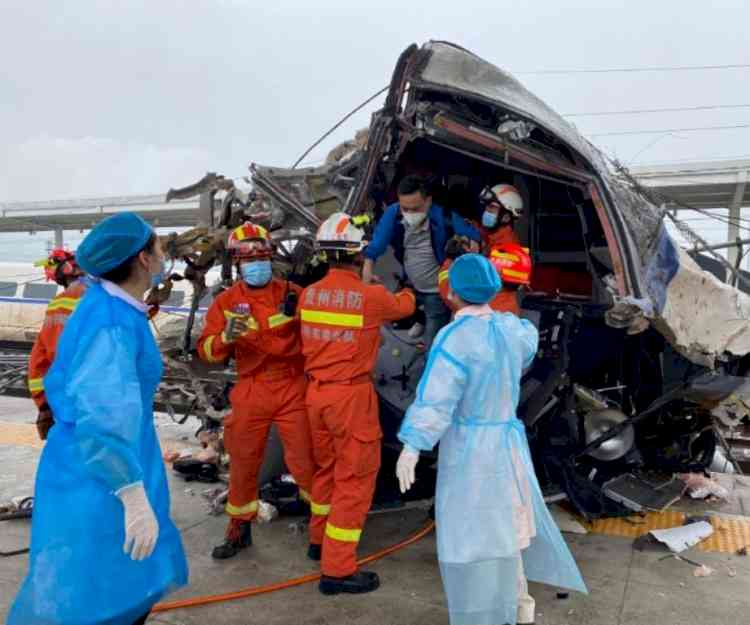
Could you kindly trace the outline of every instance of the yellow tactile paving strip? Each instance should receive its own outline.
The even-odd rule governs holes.
[[[0,445],[8,445],[41,448],[45,445],[39,438],[37,431],[36,426],[32,424],[23,424],[4,422],[0,422]]]
[[[630,538],[636,538],[656,529],[666,529],[682,525],[687,517],[685,513],[673,511],[666,511],[661,513],[650,512],[643,516],[636,516],[621,518],[599,519],[585,525],[591,533]],[[696,549],[705,552],[716,552],[734,554],[743,547],[750,549],[750,518],[746,519],[733,517],[724,517],[711,515],[711,522],[714,529],[714,534],[699,544]]]
[[[746,548],[750,549],[750,519],[719,517],[711,517],[711,522],[715,530],[713,535],[700,543],[697,547],[700,551],[708,551],[735,554],[739,549]]]

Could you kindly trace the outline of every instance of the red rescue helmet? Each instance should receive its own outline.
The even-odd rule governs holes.
[[[35,263],[35,266],[44,268],[45,277],[47,281],[54,281],[62,286],[66,286],[78,278],[84,275],[83,271],[79,266],[76,261],[74,253],[64,248],[53,248],[49,254],[48,257]]]
[[[531,281],[532,265],[530,254],[528,249],[514,243],[503,243],[492,248],[489,255],[489,259],[498,272],[503,282],[508,284],[529,285]]]
[[[237,261],[247,261],[271,259],[273,254],[273,248],[268,231],[263,227],[248,221],[236,228],[230,233],[227,246],[231,256]]]

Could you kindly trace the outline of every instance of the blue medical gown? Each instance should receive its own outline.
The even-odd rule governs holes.
[[[130,625],[149,610],[163,595],[187,582],[187,565],[179,533],[170,519],[170,500],[166,476],[153,420],[153,397],[162,372],[161,357],[144,314],[120,299],[112,297],[97,283],[90,287],[62,332],[53,366],[45,378],[45,390],[55,418],[37,470],[29,571],[9,614],[8,625]],[[124,486],[142,481],[159,524],[159,536],[152,556],[137,563],[122,551],[125,535],[123,506],[114,493]]]
[[[461,316],[441,330],[434,343],[414,400],[399,431],[399,440],[418,450],[430,450],[440,441],[436,503],[438,555],[452,625],[516,624],[521,550],[527,579],[582,592],[587,592],[576,563],[546,507],[533,468],[523,424],[516,417],[522,370],[533,361],[539,337],[534,325],[511,314],[493,313],[481,316]],[[518,503],[533,511],[530,544],[519,526]]]

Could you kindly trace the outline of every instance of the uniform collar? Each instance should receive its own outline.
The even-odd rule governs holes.
[[[467,306],[463,308],[455,313],[455,317],[466,316],[484,316],[493,314],[493,309],[487,304],[483,304],[481,305],[473,305]]]
[[[100,283],[102,287],[107,293],[113,297],[120,299],[133,307],[140,312],[145,314],[148,310],[148,306],[144,303],[138,300],[114,283],[100,278]]]

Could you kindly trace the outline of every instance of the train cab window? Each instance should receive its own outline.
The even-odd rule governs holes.
[[[40,284],[30,283],[25,285],[23,292],[23,298],[28,299],[43,299],[47,300],[52,299],[56,294],[59,287],[55,284]]]
[[[165,306],[176,307],[180,307],[183,303],[185,299],[185,292],[183,291],[173,290],[170,295],[167,301],[165,302]]]
[[[11,297],[15,296],[18,284],[16,282],[0,281],[0,296],[5,297]]]

